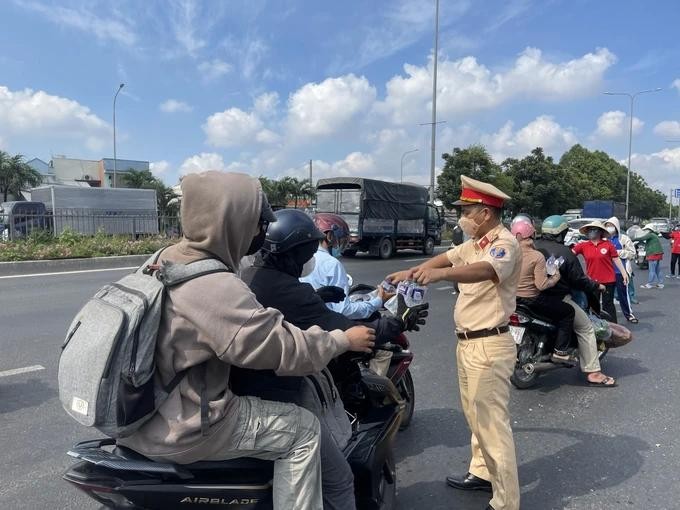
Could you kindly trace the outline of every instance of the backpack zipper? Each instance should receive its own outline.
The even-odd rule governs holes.
[[[110,284],[114,287],[137,296],[141,299],[143,306],[142,320],[136,325],[132,346],[130,359],[130,363],[128,367],[127,374],[128,381],[132,383],[133,376],[136,366],[136,357],[138,349],[139,337],[139,329],[141,328],[143,317],[146,314],[148,306],[148,302],[144,294],[136,290],[117,283]]]

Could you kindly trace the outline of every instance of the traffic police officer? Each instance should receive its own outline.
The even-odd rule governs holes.
[[[465,490],[485,490],[494,493],[489,505],[492,510],[518,510],[520,498],[515,450],[508,408],[511,375],[516,361],[516,347],[509,332],[508,321],[515,308],[516,292],[521,266],[521,252],[517,241],[501,222],[502,206],[510,197],[492,185],[463,176],[461,198],[454,204],[461,207],[460,226],[471,239],[413,268],[389,276],[394,282],[413,278],[423,285],[443,280],[459,282],[460,294],[455,305],[454,318],[458,340],[457,361],[460,394],[465,417],[472,432],[471,441],[472,457],[468,473],[462,477],[447,476],[447,483],[454,488]]]

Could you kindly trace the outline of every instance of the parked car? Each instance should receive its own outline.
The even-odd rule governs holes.
[[[564,244],[570,247],[587,239],[579,231],[580,228],[589,223],[596,221],[604,222],[606,220],[602,218],[579,218],[567,222],[569,229],[566,234]]]
[[[657,230],[661,234],[668,233],[672,230],[672,226],[670,220],[666,218],[661,217],[651,218],[650,222]]]

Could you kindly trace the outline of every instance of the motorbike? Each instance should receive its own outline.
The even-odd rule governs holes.
[[[553,370],[567,368],[575,368],[578,364],[578,346],[575,334],[572,335],[572,340],[570,344],[570,353],[577,361],[573,363],[553,362],[551,358],[557,333],[557,328],[550,319],[539,314],[525,305],[518,304],[515,311],[510,317],[510,330],[517,347],[517,362],[510,381],[517,389],[527,389],[536,385],[539,376]],[[602,360],[610,348],[604,342],[598,341],[598,358]],[[597,316],[607,320],[608,316],[604,311],[600,311]]]
[[[394,339],[391,345],[388,344],[387,349],[381,350],[390,350],[392,353],[388,370],[386,375],[394,384],[404,402],[405,408],[401,423],[400,430],[405,430],[410,424],[413,418],[415,407],[415,388],[413,378],[409,368],[415,356],[410,349],[410,343],[406,335],[402,333]],[[358,284],[351,287],[349,293],[350,299],[355,300],[366,298],[375,291],[375,287],[364,284]],[[386,313],[384,309],[379,313]]]
[[[161,510],[206,508],[214,505],[236,510],[269,510],[273,509],[272,492],[274,462],[248,458],[220,461],[203,461],[185,465],[153,461],[130,449],[117,444],[113,438],[78,442],[67,454],[78,460],[63,476],[65,480],[107,508]],[[357,510],[392,510],[396,505],[396,466],[393,451],[396,435],[402,426],[412,420],[414,408],[414,387],[409,368],[413,358],[406,335],[402,333],[391,342],[379,347],[392,353],[387,376],[381,376],[370,370],[367,365],[372,355],[348,352],[340,356],[329,366],[352,427],[352,435],[343,452],[353,470]],[[358,295],[372,291],[374,287],[356,286],[351,293]]]
[[[644,242],[640,242],[636,241],[634,243],[636,250],[636,256],[635,261],[637,266],[641,269],[647,269],[649,265],[648,261],[646,257],[646,246]]]

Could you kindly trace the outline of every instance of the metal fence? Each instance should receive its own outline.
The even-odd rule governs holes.
[[[179,216],[160,216],[156,214],[94,214],[79,212],[61,212],[56,214],[49,213],[41,214],[7,214],[0,217],[0,239],[7,241],[26,238],[39,232],[52,236],[59,236],[66,230],[85,235],[94,235],[99,232],[110,235],[124,235],[136,238],[143,236],[163,235],[169,237],[179,237],[182,233],[181,224]]]

